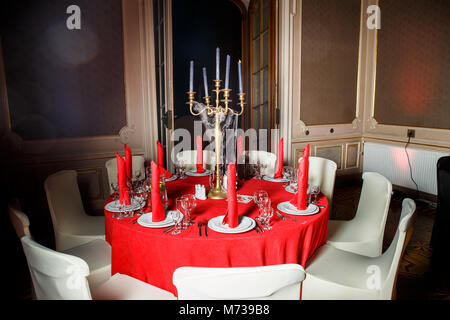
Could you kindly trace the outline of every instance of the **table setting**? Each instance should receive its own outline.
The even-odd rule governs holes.
[[[242,137],[237,138],[236,162],[222,164],[219,153],[216,152],[215,170],[209,171],[203,167],[203,154],[201,137],[197,137],[197,152],[195,169],[187,170],[187,162],[177,161],[174,175],[164,168],[164,155],[162,145],[157,141],[157,163],[151,161],[143,180],[132,179],[131,164],[131,149],[125,147],[125,159],[117,152],[118,184],[117,192],[105,202],[105,237],[112,247],[112,274],[118,273],[125,274],[176,294],[176,289],[172,282],[172,274],[178,268],[184,266],[215,267],[244,267],[296,263],[304,266],[316,249],[325,243],[329,216],[328,201],[322,194],[308,195],[308,170],[309,144],[305,150],[297,172],[292,168],[283,166],[283,138],[279,143],[274,177],[263,176],[266,165],[263,160],[251,165],[253,176],[248,176],[249,170],[242,177],[239,163],[244,155]],[[193,115],[215,118],[215,138],[216,150],[222,150],[221,116],[229,114],[241,116],[245,105],[241,79],[239,97],[240,112],[234,111],[230,105],[228,81],[229,75],[229,65],[228,61],[225,89],[221,89],[221,80],[215,80],[216,104],[212,106],[210,96],[205,97],[206,104],[197,104],[193,90],[193,63],[191,63],[191,79],[188,104]],[[241,61],[237,68],[241,72]]]
[[[172,285],[170,272],[183,265],[220,267],[233,266],[253,266],[294,262],[303,265],[319,246],[325,243],[328,218],[328,201],[321,193],[313,199],[309,193],[299,196],[307,202],[314,200],[319,211],[309,212],[309,206],[300,210],[292,202],[300,197],[287,191],[283,183],[273,182],[262,179],[240,180],[237,185],[236,164],[229,164],[226,170],[227,199],[211,199],[205,196],[216,184],[209,176],[186,176],[167,183],[164,174],[160,174],[160,166],[152,162],[150,168],[146,168],[145,180],[129,184],[118,181],[122,188],[130,188],[138,191],[122,190],[116,196],[119,200],[114,200],[114,194],[105,205],[105,223],[106,239],[112,246],[112,271],[127,274],[175,293],[176,289]],[[121,217],[115,216],[121,195],[124,204],[129,197],[128,214]],[[122,178],[126,175],[126,164],[118,157],[118,176]],[[199,186],[203,195],[202,200],[197,197]],[[147,194],[145,204],[138,195]],[[307,181],[307,177],[300,172],[301,177]],[[282,203],[290,203],[286,209]]]

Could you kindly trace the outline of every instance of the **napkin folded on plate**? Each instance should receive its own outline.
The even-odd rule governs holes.
[[[168,179],[172,177],[172,174],[167,171],[164,167],[164,150],[160,142],[158,140],[157,145],[157,160],[160,172],[160,174],[165,174],[165,178]]]
[[[229,164],[227,171],[227,198],[228,206],[227,213],[224,218],[222,224],[228,224],[229,228],[234,228],[238,227],[238,209],[236,189],[236,164]]]
[[[196,141],[197,155],[197,159],[196,163],[197,173],[203,173],[206,171],[203,167],[203,153],[202,138],[201,136],[197,136]]]
[[[298,190],[296,194],[290,202],[292,204],[299,210],[307,210],[307,192],[308,186],[309,166],[309,162],[310,144],[304,149],[303,154],[303,158],[300,160],[298,170]]]
[[[125,161],[121,155],[117,153],[116,152],[117,164],[118,179],[119,193],[119,199],[121,204],[125,203],[125,205],[129,205],[131,204],[129,195],[128,190],[127,184],[126,182],[127,178],[126,173],[126,168]]]
[[[125,147],[125,155],[126,171],[126,175],[128,179],[132,179],[133,178],[132,163],[132,152],[130,148],[125,144],[124,149]]]
[[[282,179],[283,177],[283,156],[284,158],[283,149],[283,144],[284,140],[283,138],[279,141],[278,145],[277,158],[277,162],[275,170],[274,179]]]
[[[165,220],[165,212],[162,203],[160,195],[160,169],[158,165],[152,161],[151,164],[151,171],[152,175],[151,182],[151,193],[152,215],[152,222],[156,223],[161,222]]]

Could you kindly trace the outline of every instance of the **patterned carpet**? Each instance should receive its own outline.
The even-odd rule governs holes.
[[[450,300],[450,289],[448,277],[434,275],[430,270],[430,261],[432,254],[432,250],[429,246],[433,227],[435,212],[435,208],[428,202],[416,201],[417,209],[417,218],[413,234],[400,264],[400,268],[397,283],[397,299],[401,300],[410,299],[440,299]],[[338,220],[349,220],[353,218],[357,209],[361,188],[357,186],[348,186],[344,187],[336,188],[334,196],[333,211],[332,218]],[[402,200],[406,197],[414,198],[414,196],[403,194],[400,192],[395,192],[392,198],[389,212],[386,224],[383,247],[383,251],[387,250],[396,232],[401,211]]]

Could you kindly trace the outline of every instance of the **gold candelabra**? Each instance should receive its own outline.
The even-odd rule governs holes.
[[[189,100],[187,103],[190,107],[191,114],[195,116],[199,116],[206,112],[209,118],[215,116],[215,141],[216,163],[216,180],[215,187],[211,189],[208,195],[208,198],[213,199],[227,199],[227,193],[223,190],[220,179],[220,164],[221,160],[220,157],[222,146],[222,130],[220,122],[220,116],[222,115],[227,116],[230,112],[235,115],[240,116],[243,114],[245,105],[245,93],[238,93],[239,101],[238,105],[242,108],[239,113],[229,107],[231,103],[230,96],[232,90],[228,89],[221,89],[221,80],[214,80],[215,86],[215,90],[212,91],[216,93],[216,101],[215,105],[211,105],[211,96],[205,97],[206,107],[205,104],[201,111],[197,112],[194,111],[194,105],[199,103],[195,101],[195,92],[188,92]],[[220,99],[222,92],[224,99]],[[221,105],[222,102],[224,106]]]

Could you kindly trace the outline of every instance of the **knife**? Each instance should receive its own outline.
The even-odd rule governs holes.
[[[258,222],[256,222],[257,227],[259,228],[262,233],[264,233],[265,232],[261,226],[260,226]]]

